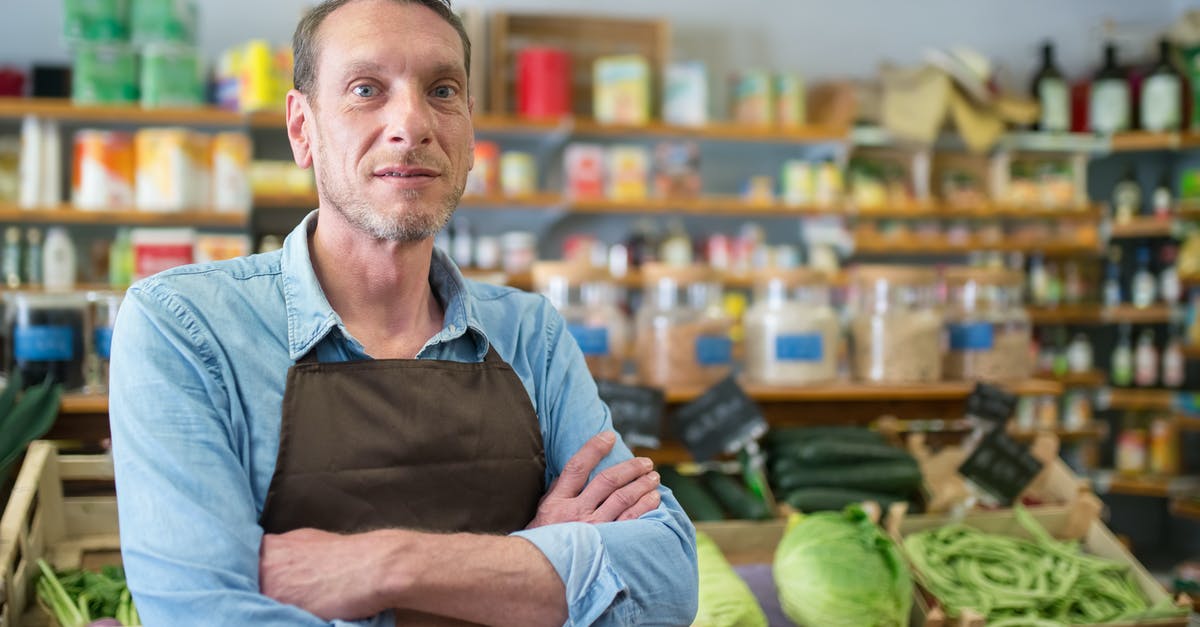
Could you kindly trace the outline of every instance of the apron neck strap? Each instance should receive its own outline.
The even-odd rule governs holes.
[[[314,345],[311,349],[300,358],[296,363],[299,364],[314,364],[319,363],[317,352],[317,345]],[[489,346],[483,361],[487,363],[505,363],[497,353],[493,345],[489,341]]]

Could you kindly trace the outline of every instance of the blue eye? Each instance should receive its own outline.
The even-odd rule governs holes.
[[[434,88],[432,94],[438,98],[453,98],[458,92],[454,87],[447,85],[443,85]]]
[[[353,88],[352,91],[356,96],[363,97],[370,97],[376,94],[376,88],[370,85],[358,85]]]

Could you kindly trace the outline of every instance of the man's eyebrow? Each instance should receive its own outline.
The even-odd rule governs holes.
[[[461,63],[449,62],[445,62],[437,64],[433,67],[431,72],[433,76],[441,77],[464,78],[466,74],[465,69]]]
[[[344,79],[348,79],[363,75],[378,75],[383,73],[384,67],[378,63],[370,61],[358,61],[352,63],[345,68],[342,74]]]

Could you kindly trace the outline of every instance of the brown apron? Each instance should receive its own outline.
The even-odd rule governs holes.
[[[469,363],[432,360],[376,360],[318,363],[315,348],[289,369],[283,401],[278,458],[260,520],[264,532],[278,534],[303,527],[348,534],[382,528],[404,528],[438,532],[509,533],[524,528],[533,518],[543,492],[545,454],[538,420],[524,386],[514,371],[490,346],[483,362]]]

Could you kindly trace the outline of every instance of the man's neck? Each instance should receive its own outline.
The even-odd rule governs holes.
[[[315,230],[310,238],[310,253],[315,274],[332,308],[337,312],[352,335],[362,343],[367,353],[376,358],[413,358],[430,338],[442,328],[444,312],[429,283],[430,266],[433,246],[432,239],[415,242],[394,242],[377,240],[348,224],[338,211],[321,209]]]

